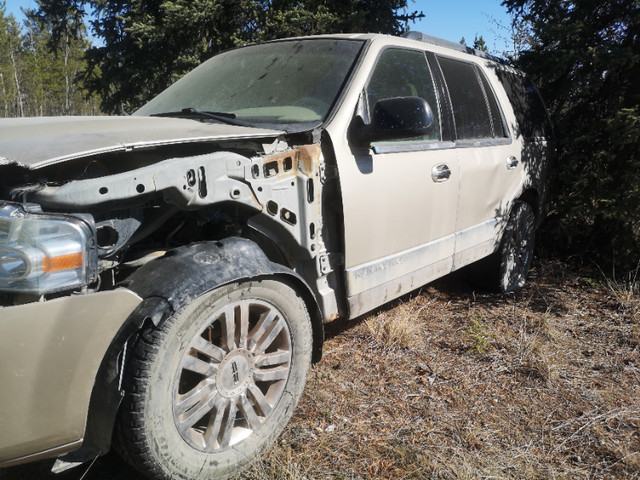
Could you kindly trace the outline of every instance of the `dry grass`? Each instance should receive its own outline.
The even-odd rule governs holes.
[[[413,296],[355,322],[330,324],[323,361],[312,369],[301,405],[278,445],[240,479],[454,479],[501,478],[640,479],[640,299],[637,292],[609,284],[593,285],[559,265],[546,263],[536,268],[536,277],[522,291],[507,296],[476,292],[445,279]]]
[[[240,478],[249,480],[390,479],[640,479],[640,298],[633,284],[595,281],[568,271],[560,264],[544,263],[535,267],[533,280],[517,294],[499,295],[476,292],[446,278],[373,314],[353,322],[340,322],[328,325],[324,359],[312,368],[304,395],[294,417],[275,447]],[[139,475],[111,455],[97,461],[84,480],[139,479]],[[46,478],[79,480],[80,469],[55,477],[29,473],[41,471],[28,467],[0,473],[1,479]]]

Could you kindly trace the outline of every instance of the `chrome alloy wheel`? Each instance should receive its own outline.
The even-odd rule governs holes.
[[[291,334],[288,325],[281,312],[273,305],[263,300],[243,299],[225,306],[211,315],[205,328],[191,340],[182,359],[173,384],[173,418],[179,434],[191,447],[204,452],[213,452],[236,444],[249,437],[269,416],[281,397],[290,373],[292,354]]]

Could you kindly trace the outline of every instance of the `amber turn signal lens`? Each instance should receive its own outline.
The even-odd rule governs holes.
[[[43,272],[53,272],[60,271],[82,267],[83,265],[83,256],[82,252],[73,253],[54,257],[43,257]]]

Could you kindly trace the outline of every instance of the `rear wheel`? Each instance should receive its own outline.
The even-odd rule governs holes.
[[[159,330],[151,328],[141,332],[126,379],[127,392],[119,418],[117,447],[134,466],[155,478],[172,479],[225,478],[237,473],[258,457],[277,437],[287,424],[302,393],[310,362],[312,337],[310,319],[305,304],[291,287],[274,279],[226,285],[202,296],[166,321]]]
[[[498,252],[499,262],[498,289],[503,292],[511,292],[524,286],[532,260],[535,241],[535,215],[531,206],[524,202],[517,202],[512,209]]]
[[[502,237],[498,250],[491,255],[465,268],[464,274],[469,282],[477,286],[488,290],[505,293],[514,291],[525,285],[532,259],[535,241],[535,215],[531,206],[527,203],[518,201],[513,206]]]

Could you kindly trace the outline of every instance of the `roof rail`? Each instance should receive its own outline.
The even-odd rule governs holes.
[[[408,31],[401,36],[403,37],[412,40],[420,41],[426,43],[451,49],[461,52],[481,57],[503,64],[508,63],[503,59],[479,50],[474,49],[465,45],[448,40],[415,31]]]

